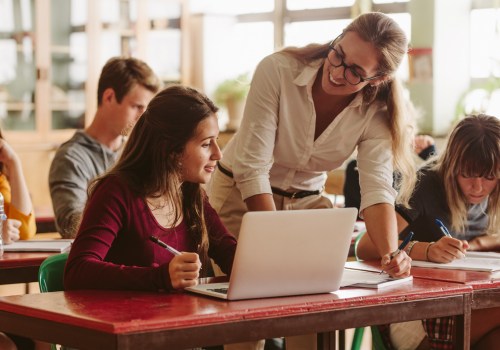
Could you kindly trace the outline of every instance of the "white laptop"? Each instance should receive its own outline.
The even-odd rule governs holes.
[[[357,208],[344,208],[342,209],[328,209],[250,212],[246,213],[243,218],[231,276],[229,283],[202,284],[185,290],[231,300],[261,298],[321,293],[328,293],[339,289],[345,264],[348,254],[354,226],[357,216]]]

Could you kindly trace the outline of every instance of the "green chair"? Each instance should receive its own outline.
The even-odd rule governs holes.
[[[41,293],[61,291],[65,290],[63,283],[63,275],[65,266],[69,253],[63,253],[61,254],[55,255],[48,258],[41,264],[38,275],[39,287]],[[51,344],[51,350],[57,350],[55,344]]]
[[[379,331],[377,326],[371,326],[372,340],[372,348],[375,350],[386,350]],[[356,328],[355,330],[351,347],[351,350],[360,350],[360,349],[365,328]],[[354,251],[357,262],[362,260],[358,258],[357,249],[359,241],[366,231],[358,235],[355,241],[354,247]]]

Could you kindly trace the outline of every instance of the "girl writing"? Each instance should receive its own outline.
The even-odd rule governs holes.
[[[106,289],[167,291],[196,285],[200,270],[205,273],[211,257],[226,273],[230,274],[236,246],[236,241],[227,231],[210,205],[201,184],[208,182],[217,162],[222,156],[216,141],[219,131],[216,115],[217,107],[205,96],[194,89],[182,86],[172,86],[162,91],[152,100],[132,131],[118,162],[109,172],[89,184],[88,199],[79,230],[68,259],[64,274],[64,284],[67,289]],[[176,256],[149,240],[149,236],[155,236],[168,245],[183,253]]]
[[[410,200],[411,209],[396,205],[396,214],[399,231],[403,239],[411,228],[414,233],[414,240],[406,247],[407,255],[405,259],[425,260],[441,263],[447,263],[457,259],[462,259],[467,250],[480,251],[499,250],[500,187],[498,183],[500,176],[500,122],[497,118],[484,115],[472,115],[462,120],[450,134],[446,149],[441,156],[432,160],[421,169],[420,180]],[[391,343],[395,349],[427,349],[435,346],[437,342],[443,343],[443,339],[449,339],[444,345],[446,349],[452,349],[452,336],[442,336],[437,341],[432,333],[427,335],[420,320],[390,326]],[[471,349],[492,349],[497,347],[500,340],[500,308],[472,310],[471,333]],[[364,260],[381,258],[369,235],[365,235],[360,239],[357,249],[357,256]],[[452,238],[442,235],[436,223],[436,218],[449,228]],[[442,318],[440,329],[447,329],[443,324],[453,322],[453,318]],[[425,324],[434,320],[424,320]],[[429,331],[434,327],[426,327]]]

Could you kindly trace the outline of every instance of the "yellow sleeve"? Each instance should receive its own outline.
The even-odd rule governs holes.
[[[10,205],[11,199],[11,191],[10,186],[6,177],[2,174],[0,177],[0,192],[4,198],[4,210],[6,215],[8,219],[13,219],[21,221],[20,232],[20,239],[25,240],[33,238],[36,232],[36,224],[33,209],[29,216],[22,213],[16,208]]]

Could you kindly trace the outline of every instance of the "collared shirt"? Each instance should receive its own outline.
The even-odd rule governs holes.
[[[389,203],[393,205],[397,193],[392,187],[393,178],[392,153],[392,139],[387,119],[387,109],[384,103],[374,101],[371,105],[363,104],[361,90],[353,100],[333,121],[315,141],[316,114],[312,94],[312,87],[319,69],[323,63],[323,59],[314,62],[309,66],[300,65],[292,56],[281,53],[275,53],[263,59],[257,68],[252,81],[240,129],[225,149],[222,166],[233,172],[237,186],[241,192],[243,200],[254,195],[271,192],[271,186],[284,190],[318,190],[324,185],[327,177],[326,172],[336,169],[358,148],[358,166],[362,199],[360,212],[372,205],[380,203]]]

